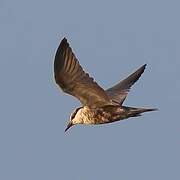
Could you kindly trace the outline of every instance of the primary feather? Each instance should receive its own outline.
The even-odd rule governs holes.
[[[113,101],[118,103],[121,104],[122,104],[127,96],[129,91],[131,87],[140,77],[144,71],[146,66],[146,64],[145,64],[133,73],[123,80],[119,82],[119,83],[112,87],[106,90],[106,91],[109,96]]]
[[[110,99],[106,92],[88,75],[90,74],[85,73],[74,54],[67,41],[65,37],[61,42],[57,50],[55,57],[54,66],[54,70],[55,80],[57,84],[61,87],[63,91],[73,96],[74,96],[80,100],[83,106],[88,105],[86,106],[93,107],[99,107],[112,104]]]

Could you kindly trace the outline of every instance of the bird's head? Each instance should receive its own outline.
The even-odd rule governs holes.
[[[72,114],[71,113],[70,119],[67,126],[65,130],[65,132],[71,127],[74,125],[78,124],[82,124],[83,123],[82,119],[81,114],[82,107],[77,108]]]

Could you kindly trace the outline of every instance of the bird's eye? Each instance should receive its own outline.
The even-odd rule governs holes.
[[[70,118],[71,120],[74,119],[74,118],[79,110],[80,109],[83,107],[80,107],[76,109],[72,114]]]

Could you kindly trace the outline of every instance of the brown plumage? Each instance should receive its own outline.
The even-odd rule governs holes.
[[[61,42],[58,48],[55,56],[54,67],[54,74],[56,83],[60,86],[63,91],[75,97],[81,101],[82,107],[76,109],[72,114],[69,122],[67,127],[65,131],[75,124],[100,124],[109,123],[127,118],[132,117],[140,116],[142,112],[153,111],[157,109],[136,108],[121,106],[127,96],[130,89],[133,84],[139,79],[141,75],[145,70],[146,64],[141,67],[136,71],[125,79],[121,81],[116,85],[106,90],[105,90],[98,85],[89,74],[85,73],[74,54],[65,37]]]

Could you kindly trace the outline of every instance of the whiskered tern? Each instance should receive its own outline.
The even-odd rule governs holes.
[[[129,118],[130,117],[137,117],[141,115],[141,113],[158,110],[154,108],[139,108],[123,106],[122,104],[126,98],[131,87],[140,77],[145,70],[146,64],[141,67],[133,73],[123,80],[114,86],[106,90],[99,86],[89,74],[84,71],[78,61],[76,57],[68,43],[65,37],[61,42],[58,48],[55,56],[54,67],[54,76],[56,82],[64,92],[69,94],[75,97],[81,101],[82,107],[78,107],[71,115],[66,129],[64,130],[66,131],[75,124],[95,125],[109,123]]]

